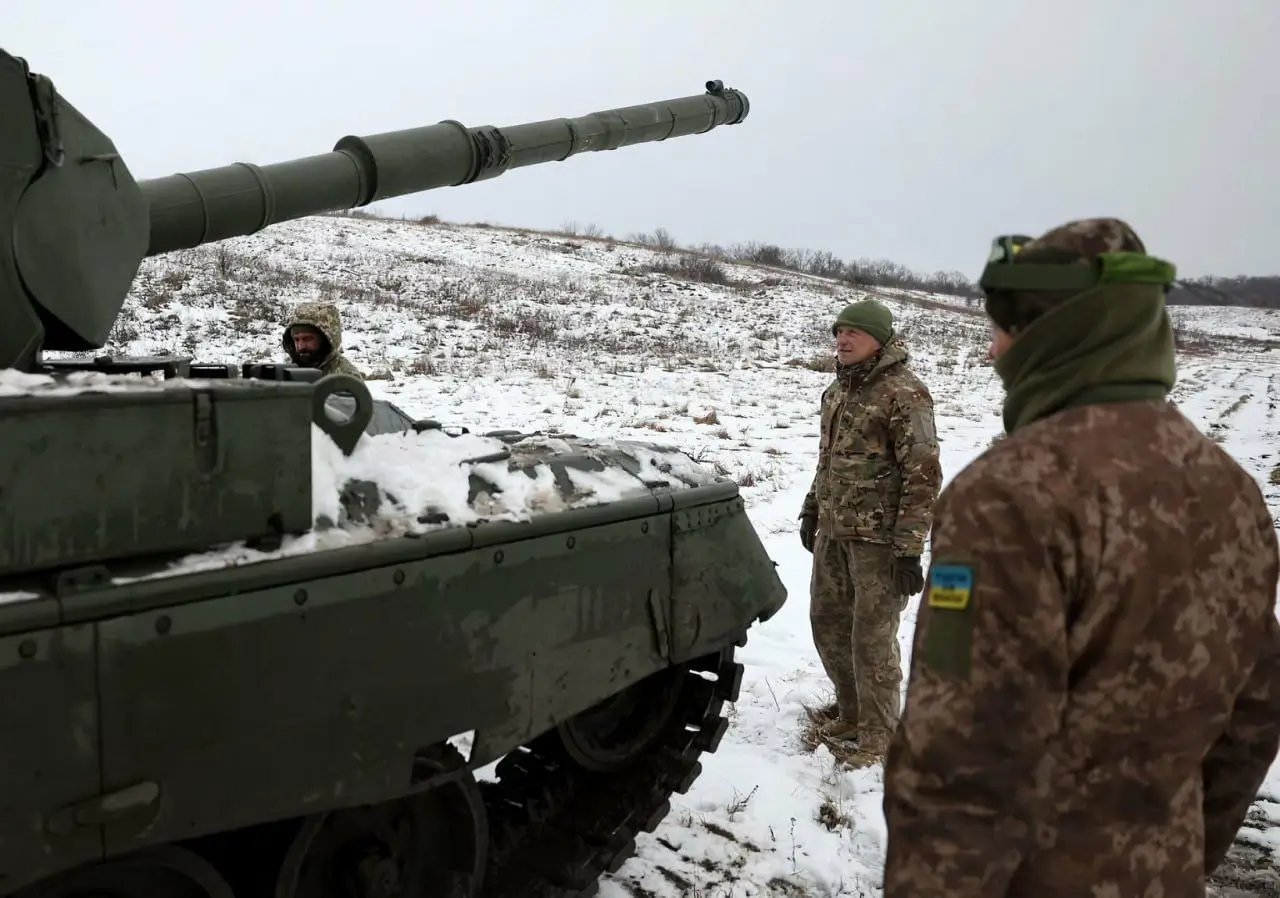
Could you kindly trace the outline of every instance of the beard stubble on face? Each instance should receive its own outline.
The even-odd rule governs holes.
[[[842,365],[854,365],[859,364],[874,356],[881,348],[880,344],[873,337],[866,333],[852,330],[842,331],[836,337],[836,353],[837,361]]]

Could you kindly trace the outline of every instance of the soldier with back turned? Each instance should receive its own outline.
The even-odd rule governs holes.
[[[1164,299],[1174,268],[1150,254],[1130,227],[1115,218],[1064,223],[1036,239],[999,237],[981,280],[994,333],[993,364],[1005,387],[1003,414],[1007,435],[956,476],[939,499],[931,539],[931,563],[917,622],[906,707],[886,764],[886,898],[1128,896],[1203,898],[1206,877],[1222,860],[1280,745],[1280,635],[1274,607],[1280,566],[1275,528],[1256,481],[1166,400],[1175,378],[1173,335]]]

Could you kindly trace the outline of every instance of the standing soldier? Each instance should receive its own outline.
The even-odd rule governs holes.
[[[342,348],[342,330],[340,314],[335,304],[324,302],[303,302],[298,305],[291,320],[284,330],[282,337],[283,348],[295,364],[304,367],[318,368],[326,375],[336,373],[349,374],[364,380],[364,374],[345,357]]]
[[[1255,480],[1165,400],[1175,380],[1174,341],[1164,299],[1174,266],[1150,255],[1131,228],[1114,218],[1068,222],[1039,238],[999,237],[981,280],[994,333],[991,352],[1006,392],[1003,411],[1006,436],[956,476],[938,502],[929,575],[916,629],[906,709],[887,761],[885,811],[888,828],[885,898],[1102,895],[1188,898],[1205,895],[1205,877],[1223,858],[1280,745],[1280,639],[1274,607],[1280,566],[1275,527]]]
[[[924,584],[920,560],[942,478],[930,392],[907,365],[908,351],[894,332],[891,311],[870,298],[842,309],[832,326],[837,358],[836,379],[822,394],[819,456],[816,474],[802,507],[800,532],[803,545],[813,554],[810,615],[815,647],[836,692],[836,708],[828,709],[819,736],[831,742],[856,742],[857,750],[844,754],[851,765],[862,766],[882,760],[899,717],[902,673],[898,631],[902,609]]]

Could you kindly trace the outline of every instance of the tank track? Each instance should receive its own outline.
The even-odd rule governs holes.
[[[488,866],[480,896],[523,896],[530,898],[574,898],[596,894],[602,874],[616,872],[635,851],[637,834],[653,831],[670,810],[669,795],[686,792],[701,773],[700,755],[716,750],[729,722],[721,714],[726,702],[737,701],[744,665],[735,661],[733,646],[720,652],[699,658],[680,668],[682,676],[675,682],[681,692],[670,721],[655,744],[644,755],[620,770],[604,773],[589,771],[569,760],[554,730],[504,757],[497,766],[498,781],[480,783],[490,822]]]
[[[701,773],[700,755],[716,750],[728,726],[723,707],[738,698],[743,671],[732,646],[659,673],[677,693],[663,725],[646,749],[620,769],[604,772],[592,771],[573,761],[554,728],[505,756],[496,764],[497,782],[469,780],[487,819],[487,848],[482,886],[476,891],[472,877],[458,874],[453,882],[453,894],[498,898],[571,898],[596,894],[601,876],[617,871],[636,851],[636,836],[654,830],[670,810],[669,796],[686,792]],[[209,895],[242,898],[273,898],[279,870],[304,818],[292,818],[179,843],[216,871],[225,888],[208,890]],[[45,895],[46,884],[37,884],[28,895]],[[450,749],[459,765],[463,756]]]

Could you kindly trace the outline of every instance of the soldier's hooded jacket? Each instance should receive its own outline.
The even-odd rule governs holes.
[[[324,302],[303,302],[298,305],[282,336],[283,348],[294,363],[318,368],[326,374],[343,373],[364,379],[364,374],[346,358],[342,351],[342,330],[340,314],[335,304]],[[293,344],[292,328],[299,325],[308,325],[318,329],[327,342],[328,351],[315,360],[307,363],[300,362]]]
[[[900,338],[894,335],[875,356],[857,365],[837,366],[837,376],[822,395],[818,468],[803,503],[802,514],[817,514],[819,528],[831,536],[892,546],[896,556],[921,556],[942,477],[934,423],[932,398],[925,384],[908,368],[909,353]]]
[[[884,889],[886,898],[1115,896],[1203,897],[1206,877],[1222,860],[1280,745],[1280,640],[1274,606],[1280,565],[1275,527],[1256,482],[1165,399],[1174,381],[1174,344],[1161,290],[1136,254],[1135,283],[1105,283],[1054,306],[1030,324],[995,362],[1007,391],[1004,413],[1008,434],[952,479],[936,507],[931,565],[918,617],[906,706],[887,759],[884,807],[889,834]]]

